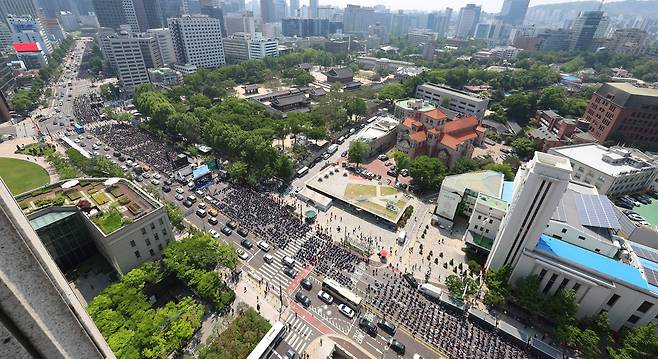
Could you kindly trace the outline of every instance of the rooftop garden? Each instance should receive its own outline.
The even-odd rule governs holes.
[[[102,231],[105,235],[109,235],[119,229],[124,225],[132,222],[128,217],[123,216],[117,208],[113,208],[106,212],[97,215],[90,218]]]

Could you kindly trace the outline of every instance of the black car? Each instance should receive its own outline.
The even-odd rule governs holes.
[[[119,157],[121,156],[120,152],[114,152],[113,155],[113,157]]]
[[[184,206],[188,208],[191,207],[192,207],[193,203],[191,201],[187,200],[186,199],[183,203]]]
[[[224,226],[221,230],[221,232],[227,236],[230,236],[232,234],[232,230],[227,226]],[[249,248],[251,248],[250,246]]]
[[[253,248],[253,242],[248,239],[244,239],[241,241],[241,245],[246,248],[249,249]],[[225,226],[224,228],[226,228]],[[223,232],[223,229],[222,230]]]
[[[171,191],[171,187],[170,187],[166,185],[162,187],[162,191],[166,193],[170,192]]]
[[[368,334],[374,337],[377,333],[377,327],[370,321],[364,318],[360,318],[362,319],[359,322],[359,327]]]
[[[388,322],[384,319],[380,319],[378,323],[378,325],[382,330],[390,335],[394,335],[394,334],[396,330],[396,326],[389,322]]]
[[[295,359],[296,355],[295,351],[292,349],[288,349],[284,355],[283,354],[283,359]]]
[[[228,222],[226,226],[232,230],[235,230],[238,226],[238,225],[235,221],[232,221]]]
[[[218,222],[217,218],[213,217],[209,217],[208,220],[209,224],[213,225],[217,225],[218,223]]]
[[[307,277],[303,279],[300,284],[303,289],[307,290],[311,290],[312,288],[312,284],[308,277]]]
[[[418,288],[418,284],[417,280],[413,277],[413,275],[409,273],[405,273],[403,276],[403,277],[408,284],[413,288]]]
[[[285,266],[284,265],[283,272],[283,273],[287,275],[289,277],[294,279],[296,277],[297,273],[295,269]]]
[[[393,338],[391,338],[388,344],[391,349],[400,355],[404,355],[405,351],[405,345]]]
[[[239,228],[237,231],[238,234],[243,237],[245,237],[248,235],[249,231],[243,228]]]
[[[168,186],[171,186],[173,183],[174,182],[170,179],[166,179],[168,180],[165,180],[164,184]]]
[[[305,307],[309,307],[311,305],[311,301],[309,297],[305,295],[300,291],[298,291],[295,295],[295,300],[301,304]]]

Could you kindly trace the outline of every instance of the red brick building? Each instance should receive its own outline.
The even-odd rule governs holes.
[[[628,83],[606,83],[595,92],[587,107],[583,118],[590,124],[589,133],[601,144],[613,134],[618,135],[625,144],[651,149],[658,149],[658,90],[654,89],[640,88]]]

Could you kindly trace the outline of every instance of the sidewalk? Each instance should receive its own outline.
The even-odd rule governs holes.
[[[270,289],[266,294],[264,285],[259,285],[258,282],[243,271],[244,274],[241,279],[237,284],[235,288],[236,298],[236,302],[242,302],[254,308],[260,307],[259,313],[272,324],[278,321],[285,319],[289,314],[289,307],[285,304],[286,300],[284,296],[284,305],[280,315],[280,303],[278,293]]]
[[[340,335],[324,335],[314,339],[314,340],[309,343],[304,352],[308,355],[308,359],[328,359],[334,350],[336,345],[356,358],[378,359],[375,356],[364,350],[356,343],[347,337]]]

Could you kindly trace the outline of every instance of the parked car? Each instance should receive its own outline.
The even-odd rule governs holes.
[[[238,248],[235,250],[239,258],[243,260],[247,260],[249,257],[249,255],[243,250],[239,248]]]
[[[311,290],[312,288],[312,284],[308,277],[307,277],[303,279],[300,284],[303,289],[307,290]]]
[[[219,234],[216,230],[212,229],[210,229],[209,232],[213,238],[219,238]]]
[[[208,218],[208,220],[209,224],[213,225],[217,225],[218,223],[218,221],[216,217],[212,216]]]
[[[358,325],[360,328],[368,334],[374,337],[377,333],[377,327],[370,321],[364,318],[361,318]]]
[[[222,226],[221,232],[227,236],[230,236],[232,234],[232,230],[229,227],[225,226],[223,228]]]
[[[393,324],[389,322],[384,319],[380,319],[378,323],[378,326],[385,332],[391,335],[394,335],[396,330],[396,326]]]
[[[344,304],[340,304],[338,307],[339,311],[343,314],[350,319],[353,319],[355,313],[353,309]]]
[[[391,349],[400,355],[404,355],[405,351],[405,347],[404,344],[393,338],[391,338],[388,344]]]
[[[239,228],[237,231],[238,234],[243,237],[245,237],[248,235],[249,231],[243,228]]]
[[[300,291],[298,291],[295,295],[295,300],[301,304],[305,307],[309,307],[311,305],[311,301],[309,297],[304,294]]]
[[[329,305],[330,305],[333,303],[334,299],[330,294],[322,290],[320,290],[317,295],[322,301]]]
[[[251,240],[247,239],[243,239],[241,242],[241,245],[246,248],[249,249],[253,248],[253,244]]]

